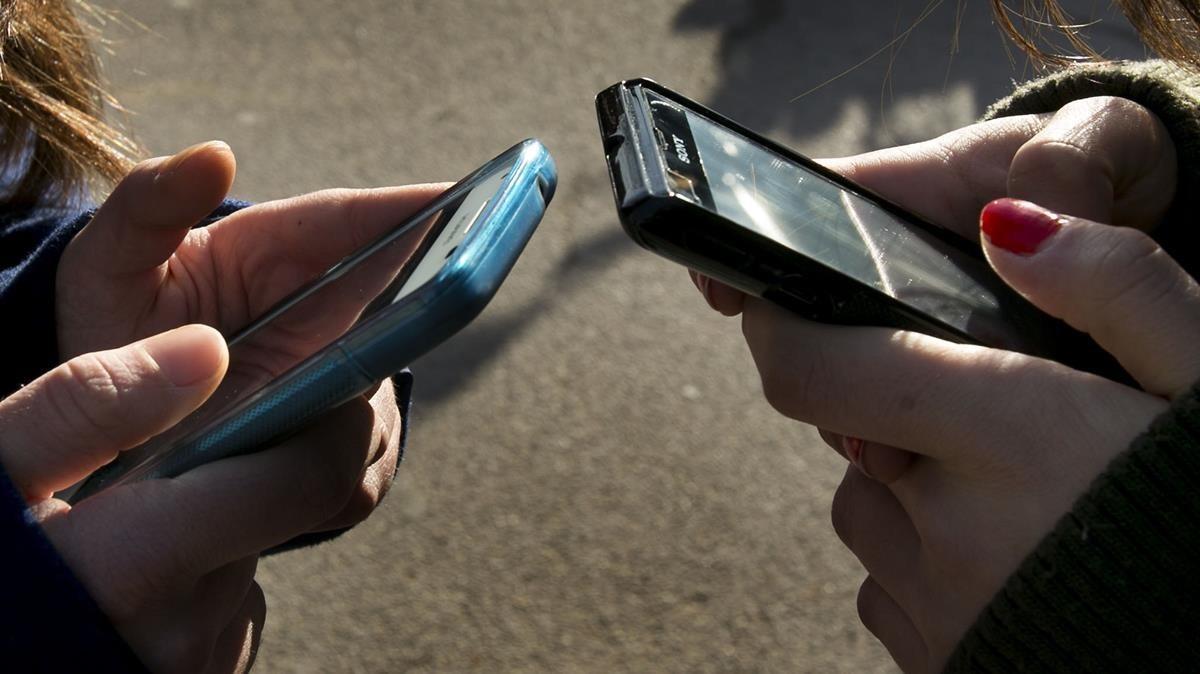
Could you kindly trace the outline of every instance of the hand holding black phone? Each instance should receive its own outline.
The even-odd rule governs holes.
[[[977,344],[1035,355],[1126,382],[1128,378],[1113,359],[1084,334],[1039,310],[1005,284],[983,258],[979,244],[928,222],[835,173],[650,80],[640,79],[619,83],[598,94],[596,104],[620,220],[630,236],[642,246],[747,293],[768,299],[808,319],[829,323],[884,326],[917,331],[955,342]]]

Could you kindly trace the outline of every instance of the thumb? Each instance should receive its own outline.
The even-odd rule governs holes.
[[[1151,111],[1129,100],[1112,97],[1096,97],[1072,101],[1056,112],[1043,129],[1025,143],[1013,156],[1008,175],[1006,196],[1037,203],[1060,212],[1111,224],[1148,230],[1157,225],[1171,203],[1176,183],[1176,151],[1165,126]]]
[[[220,204],[229,189],[235,172],[235,160],[227,144],[212,141],[189,148],[171,157],[162,157],[141,162],[118,185],[90,221],[68,245],[58,266],[56,303],[60,352],[69,356],[128,343],[136,333],[132,328],[150,311],[168,273],[166,264],[192,228]]]
[[[155,269],[170,257],[189,230],[221,204],[231,186],[235,171],[235,160],[229,146],[219,140],[191,146],[173,156],[155,158],[141,162],[117,185],[89,223],[74,239],[64,254],[67,269],[92,279],[119,280]]]
[[[984,252],[998,275],[1035,305],[1089,335],[1120,362],[1148,393],[1169,397],[1181,394],[1200,377],[1200,286],[1147,235],[1136,229],[1105,225],[1079,218],[1055,213],[1029,202],[1001,198],[984,207],[980,220]]]
[[[72,484],[114,458],[118,452],[135,446],[175,424],[210,396],[226,371],[228,356],[224,340],[216,330],[203,325],[189,325],[113,350],[82,355],[64,363],[0,403],[0,432],[5,440],[0,445],[0,462],[28,502],[35,503]]]

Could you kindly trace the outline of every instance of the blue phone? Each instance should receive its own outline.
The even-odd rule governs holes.
[[[218,459],[256,451],[330,409],[364,393],[467,325],[497,292],[543,215],[556,187],[555,163],[542,144],[532,139],[516,145],[461,180],[415,214],[284,299],[228,339],[231,367],[210,399],[173,428],[126,452],[87,478],[68,499],[73,504],[112,486],[148,479],[177,476],[193,468]]]

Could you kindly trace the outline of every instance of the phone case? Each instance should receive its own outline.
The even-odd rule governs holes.
[[[253,451],[314,419],[319,414],[366,392],[374,384],[400,370],[468,324],[493,297],[533,233],[555,191],[557,176],[553,158],[539,141],[531,139],[518,144],[460,181],[407,221],[422,222],[491,171],[512,164],[511,170],[451,258],[432,279],[402,300],[378,312],[330,345],[297,365],[220,416],[216,423],[174,437],[167,448],[154,448],[155,440],[128,452],[92,475],[69,499],[73,503],[112,486],[140,480],[176,476],[204,463]]]

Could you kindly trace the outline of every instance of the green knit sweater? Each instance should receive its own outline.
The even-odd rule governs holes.
[[[945,670],[952,672],[1079,671],[1200,671],[1200,622],[1193,622],[1200,605],[1200,391],[1200,384],[1180,399],[1108,467],[1004,585],[957,647]],[[1161,117],[1177,148],[1179,177],[1175,203],[1154,236],[1195,276],[1200,276],[1200,247],[1191,229],[1200,197],[1200,76],[1158,60],[1139,63],[1076,67],[1026,85],[988,110],[989,117],[1054,111],[1071,100],[1095,96],[1120,96],[1141,103]]]

